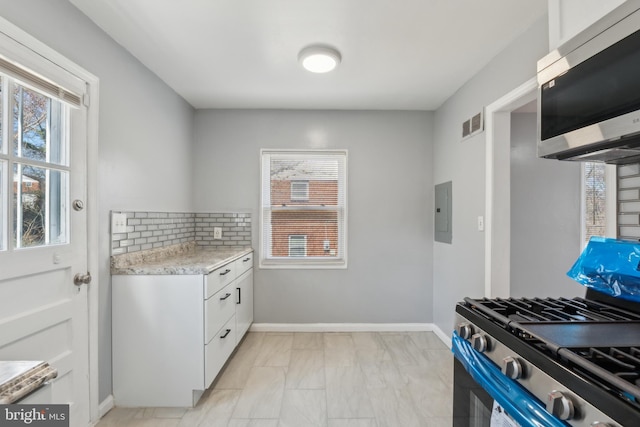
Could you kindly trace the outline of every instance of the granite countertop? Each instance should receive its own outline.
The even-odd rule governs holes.
[[[236,249],[216,248],[198,246],[193,242],[156,249],[112,256],[111,261],[111,275],[194,275],[207,274],[229,262],[253,252],[252,248]]]
[[[0,404],[12,404],[43,385],[47,381],[57,377],[57,370],[49,366],[48,363],[41,361],[0,361]]]

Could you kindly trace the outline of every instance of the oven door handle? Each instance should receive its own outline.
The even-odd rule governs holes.
[[[485,356],[475,351],[467,341],[462,338],[454,330],[452,338],[452,352],[478,384],[482,386],[506,411],[514,420],[524,427],[566,427],[568,424],[549,414],[539,400],[516,382],[507,377]]]

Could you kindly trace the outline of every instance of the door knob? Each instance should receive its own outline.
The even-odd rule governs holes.
[[[81,274],[79,273],[74,276],[74,283],[76,286],[80,286],[83,284],[87,284],[87,285],[91,282],[92,278],[91,274],[88,272],[85,274]]]

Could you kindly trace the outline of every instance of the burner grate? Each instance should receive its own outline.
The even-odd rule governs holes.
[[[600,348],[591,347],[587,348],[568,349],[580,358],[573,361],[578,363],[583,370],[587,370],[602,381],[606,381],[609,378],[615,378],[619,380],[609,381],[609,389],[615,390],[618,395],[628,401],[640,406],[640,348],[636,347],[602,347]],[[610,375],[602,375],[603,371]],[[566,359],[573,359],[569,357]]]
[[[577,298],[570,299],[564,298],[501,298],[491,299],[486,298],[482,299],[464,299],[468,304],[485,313],[486,317],[502,322],[506,325],[511,322],[525,323],[548,322],[607,322],[630,321],[640,321],[640,315],[629,311],[614,307],[594,301]]]

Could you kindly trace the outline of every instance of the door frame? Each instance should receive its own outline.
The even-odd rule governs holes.
[[[87,198],[85,202],[87,218],[87,261],[88,271],[92,273],[93,279],[87,290],[88,327],[89,385],[90,422],[95,423],[100,419],[99,404],[98,335],[99,280],[98,233],[98,133],[99,79],[94,75],[16,26],[4,18],[0,17],[0,31],[32,51],[81,79],[87,83],[87,98],[83,101],[87,107],[87,182]]]
[[[535,76],[486,107],[485,112],[486,141],[485,216],[485,297],[492,298],[510,296],[510,244],[511,240],[510,223],[511,202],[510,197],[510,152],[511,112],[532,101],[537,99],[537,80]],[[500,227],[493,227],[498,223]]]

